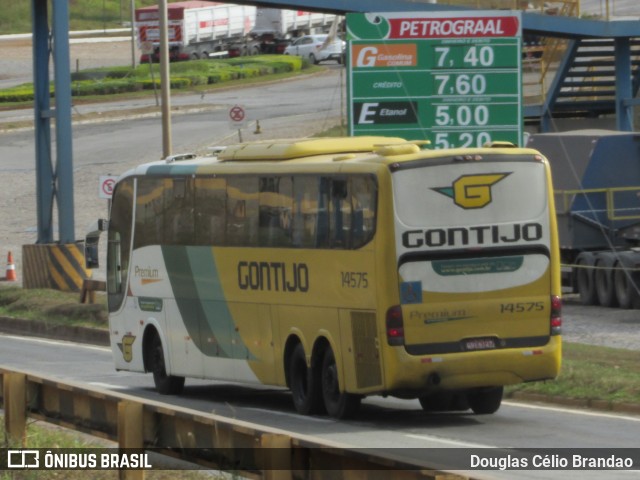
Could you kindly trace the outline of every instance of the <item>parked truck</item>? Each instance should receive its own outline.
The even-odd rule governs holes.
[[[282,53],[290,37],[316,30],[328,30],[337,16],[328,14],[276,9],[194,0],[167,4],[168,20],[167,26],[170,61],[175,61],[204,58],[249,55],[264,53]],[[138,46],[143,52],[141,61],[145,62],[151,59],[157,62],[160,44],[159,11],[157,5],[135,9],[135,24],[137,31]]]
[[[640,308],[640,134],[599,130],[585,130],[559,133],[531,135],[527,146],[537,149],[549,159],[553,175],[563,270],[563,284],[579,295],[582,303],[625,308]]]

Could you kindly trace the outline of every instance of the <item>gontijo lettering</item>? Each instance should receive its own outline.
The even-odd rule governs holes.
[[[254,262],[240,261],[237,268],[238,280],[238,285],[241,290],[252,290],[292,292],[307,292],[309,289],[309,271],[306,263],[295,263],[289,264],[282,262]]]
[[[495,245],[522,242],[536,242],[542,238],[543,228],[540,223],[532,223],[505,225],[488,225],[471,227],[441,228],[422,230],[407,230],[402,235],[402,243],[405,248],[418,248],[423,246],[434,247],[459,247],[471,245]]]

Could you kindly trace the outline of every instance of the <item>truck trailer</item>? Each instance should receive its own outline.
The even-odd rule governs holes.
[[[228,57],[266,53],[282,53],[289,38],[314,31],[327,31],[336,19],[335,15],[286,10],[194,0],[169,3],[167,8],[168,20],[167,26],[170,61],[175,61],[217,57]],[[136,9],[135,14],[138,46],[143,52],[140,62],[159,61],[160,26],[158,5],[154,5]]]
[[[583,304],[627,308],[640,308],[640,133],[600,130],[582,130],[558,133],[536,134],[529,137],[528,146],[537,149],[549,159],[553,177],[561,253],[563,285],[578,294]]]

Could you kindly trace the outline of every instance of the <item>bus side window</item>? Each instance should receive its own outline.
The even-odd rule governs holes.
[[[264,177],[260,178],[259,211],[259,242],[260,246],[271,247],[290,247],[292,243],[292,223],[293,201],[293,183],[291,177]]]
[[[349,182],[345,179],[333,179],[331,183],[331,204],[329,226],[330,244],[331,248],[342,249],[348,249],[351,245],[351,203],[348,194],[348,186]]]
[[[164,243],[168,245],[194,245],[194,195],[193,180],[185,178],[174,178],[171,187],[165,190],[166,201],[165,202],[166,207],[164,211]]]
[[[258,213],[259,209],[258,200],[258,177],[229,176],[227,179],[227,211],[226,234],[227,245],[232,246],[257,246],[258,240]]]
[[[226,216],[226,180],[223,178],[196,178],[195,183],[195,245],[215,245],[220,246],[225,244]]]
[[[293,180],[293,186],[294,208],[292,222],[292,246],[302,248],[315,248],[318,218],[319,177],[315,176],[308,176],[296,176]]]
[[[373,177],[359,175],[351,177],[349,193],[352,212],[352,248],[358,248],[370,241],[374,234],[377,214],[376,209],[377,194],[376,185]]]
[[[136,211],[134,245],[134,249],[140,248],[149,245],[159,245],[164,242],[163,233],[164,229],[163,225],[164,215],[164,192],[171,181],[167,179],[157,178],[148,178],[142,177],[137,180],[136,197]]]
[[[111,209],[108,236],[107,275],[107,281],[109,294],[108,299],[108,308],[110,312],[117,311],[120,307],[125,296],[131,249],[131,233],[133,217],[133,178],[128,178],[119,183],[114,192]]]
[[[326,177],[321,177],[317,201],[316,237],[315,248],[326,248],[330,247],[330,219],[329,215],[331,186],[331,179]]]

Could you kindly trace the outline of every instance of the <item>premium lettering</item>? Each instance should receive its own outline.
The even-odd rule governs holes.
[[[282,262],[254,262],[240,261],[237,270],[239,288],[243,290],[252,290],[286,292],[307,292],[309,289],[309,273],[307,265],[303,263],[295,263],[289,264]]]
[[[540,223],[525,223],[527,224],[496,225],[467,227],[441,228],[422,230],[407,230],[402,235],[402,243],[405,248],[436,247],[463,247],[471,245],[494,245],[524,242],[533,242],[538,241],[542,238],[543,228]]]

